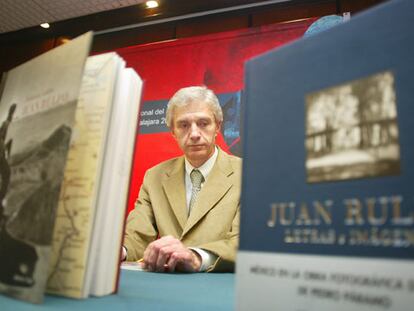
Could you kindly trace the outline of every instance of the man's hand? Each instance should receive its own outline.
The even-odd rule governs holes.
[[[198,272],[201,265],[201,260],[200,256],[182,244],[181,241],[171,236],[165,236],[149,244],[144,253],[144,267],[150,271],[163,272],[172,272],[176,271],[185,272]]]

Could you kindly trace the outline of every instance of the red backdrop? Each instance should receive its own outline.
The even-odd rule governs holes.
[[[145,82],[144,86],[143,101],[149,101],[167,99],[173,95],[179,88],[191,85],[206,85],[218,94],[236,92],[243,89],[243,65],[247,59],[301,37],[315,19],[308,19],[299,21],[255,28],[176,40],[144,45],[134,46],[116,50],[126,61],[128,67],[134,68]],[[182,153],[169,133],[163,132],[162,133],[138,134],[134,157],[128,203],[128,212],[132,209],[140,188],[145,171],[158,163]],[[228,150],[223,137],[218,137],[218,143],[224,150]]]

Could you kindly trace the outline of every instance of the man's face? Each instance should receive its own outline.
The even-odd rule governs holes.
[[[215,143],[215,139],[220,129],[220,124],[216,123],[214,115],[210,108],[205,103],[193,102],[183,107],[177,107],[174,112],[172,126],[172,134],[189,161],[194,167],[199,167],[214,153]]]

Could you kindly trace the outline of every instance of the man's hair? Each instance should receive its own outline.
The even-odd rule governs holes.
[[[214,115],[216,123],[221,123],[223,120],[223,115],[222,110],[217,97],[213,91],[204,86],[191,86],[189,87],[182,88],[175,93],[171,98],[168,103],[166,114],[166,122],[168,127],[172,130],[173,122],[173,118],[174,112],[176,107],[182,107],[187,105],[193,102],[205,103],[210,108]]]

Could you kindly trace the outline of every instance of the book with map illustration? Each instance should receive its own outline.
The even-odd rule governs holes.
[[[130,173],[142,84],[141,78],[131,69],[125,67],[125,63],[115,52],[88,57],[92,34],[87,34],[42,55],[8,72],[1,85],[2,93],[0,108],[0,208],[0,292],[11,297],[35,303],[41,303],[45,292],[75,298],[85,298],[91,295],[100,296],[116,292],[119,275],[119,265]]]
[[[52,253],[47,288],[48,292],[75,298],[84,298],[90,295],[100,296],[112,293],[116,290],[119,267],[123,225],[125,216],[130,172],[142,83],[135,71],[126,67],[124,62],[115,52],[88,57],[75,118],[74,135],[70,148],[63,181],[52,247]]]
[[[339,25],[248,61],[246,66],[244,159],[239,248],[236,275],[236,310],[356,310],[373,311],[414,309],[414,200],[413,191],[414,167],[413,77],[414,65],[414,2],[410,0],[392,0],[366,11]]]

